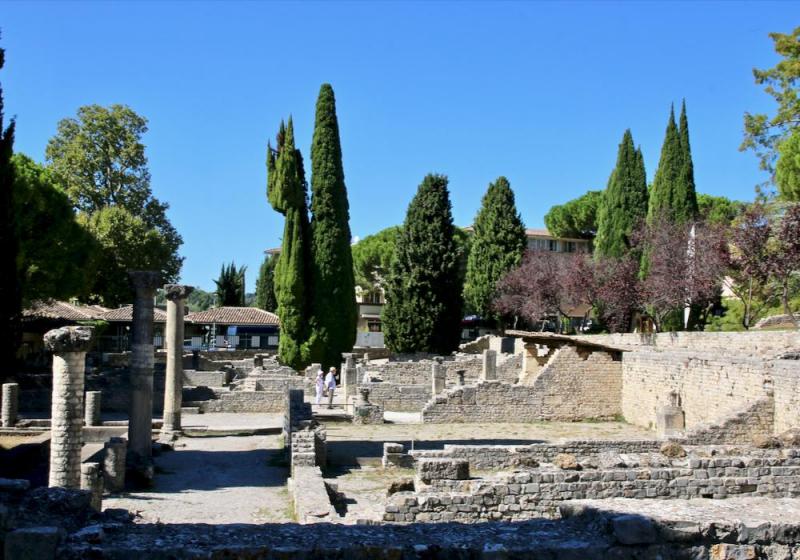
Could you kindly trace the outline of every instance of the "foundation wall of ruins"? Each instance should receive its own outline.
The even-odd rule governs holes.
[[[285,409],[285,402],[284,391],[280,390],[273,391],[251,391],[215,392],[216,398],[202,401],[186,402],[184,406],[197,406],[202,413],[222,412],[245,413],[283,413]]]
[[[568,500],[620,498],[651,499],[669,499],[747,497],[792,497],[800,493],[800,453],[796,450],[785,450],[781,455],[736,457],[693,457],[672,462],[671,466],[575,470],[567,471],[549,467],[514,473],[505,473],[491,478],[464,480],[441,479],[431,480],[429,485],[418,485],[417,493],[403,492],[392,495],[388,500],[384,520],[398,522],[475,522],[492,520],[519,521],[542,517],[559,517],[558,506]]]
[[[794,360],[778,360],[773,363],[772,375],[773,379],[774,409],[774,431],[777,435],[791,428],[800,428],[800,361]]]
[[[612,346],[635,347],[653,347],[666,350],[683,349],[716,353],[724,352],[757,356],[768,356],[778,354],[784,351],[800,349],[800,331],[796,330],[780,331],[715,332],[687,331],[649,334],[631,333],[584,335],[575,336],[576,339]]]
[[[525,385],[515,385],[499,382],[482,382],[475,385],[453,388],[438,396],[428,403],[423,410],[423,421],[432,423],[463,422],[526,422],[550,420],[573,421],[588,419],[611,419],[621,413],[622,375],[621,363],[606,352],[592,352],[581,356],[574,347],[564,347],[559,350],[559,355]]]
[[[751,445],[760,439],[766,438],[773,435],[774,429],[774,399],[770,397],[764,397],[736,412],[719,422],[708,424],[699,424],[687,431],[684,437],[678,438],[680,442],[689,445],[702,445],[725,444]]]
[[[371,364],[366,367],[367,371],[379,377],[384,381],[400,385],[422,385],[431,383],[431,367],[434,361],[428,357],[422,358],[415,356],[404,361],[398,357],[384,364]],[[445,371],[447,386],[455,386],[458,379],[456,370],[465,370],[465,380],[470,381],[479,380],[482,369],[482,355],[460,355],[453,357],[444,357],[441,368]],[[522,354],[499,354],[497,360],[497,379],[511,383],[516,383],[522,367]]]
[[[603,453],[624,453],[629,454],[657,452],[663,442],[656,440],[576,440],[563,443],[553,444],[548,443],[525,445],[460,445],[446,444],[442,450],[415,450],[407,454],[415,459],[428,458],[442,458],[467,460],[472,470],[500,470],[521,467],[532,464],[531,461],[540,462],[552,462],[558,454],[572,454],[579,460],[598,456]]]
[[[432,390],[430,382],[424,385],[401,385],[393,383],[381,382],[375,383],[359,384],[359,387],[368,387],[370,390],[369,398],[370,402],[382,406],[384,410],[396,412],[420,412],[432,396]]]
[[[689,430],[701,424],[719,423],[728,417],[752,405],[754,401],[770,396],[773,389],[772,375],[775,368],[775,361],[721,354],[706,353],[699,357],[696,351],[680,350],[660,351],[643,349],[624,353],[622,361],[622,413],[628,422],[645,427],[654,427],[656,423],[656,412],[661,407],[669,404],[676,394],[685,413],[685,426]]]

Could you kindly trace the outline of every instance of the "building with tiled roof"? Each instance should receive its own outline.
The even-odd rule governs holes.
[[[273,313],[254,307],[217,307],[202,311],[189,313],[184,320],[188,323],[205,324],[215,323],[219,325],[279,325],[279,321],[278,316]]]
[[[97,318],[113,323],[121,322],[124,323],[132,323],[132,305],[127,305],[114,309],[108,310]],[[166,311],[156,307],[153,311],[154,316],[153,319],[154,323],[166,323]]]
[[[279,328],[279,317],[273,313],[253,307],[217,307],[202,311],[190,313],[185,318],[186,339],[185,346],[195,349],[201,348],[216,349],[274,349],[278,346]]]
[[[42,320],[51,321],[62,321],[66,323],[99,319],[102,314],[109,311],[108,308],[97,305],[83,305],[61,301],[51,300],[33,302],[31,306],[22,311],[23,320],[28,321]]]

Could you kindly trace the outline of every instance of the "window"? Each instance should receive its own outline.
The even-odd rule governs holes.
[[[552,252],[557,252],[558,250],[558,240],[554,240],[550,239],[552,240],[548,240],[548,250]]]
[[[566,242],[565,243],[565,252],[572,253],[576,251],[576,243],[572,241],[568,241]]]
[[[382,299],[380,291],[374,291],[372,292],[364,292],[362,299],[363,304],[382,304]]]
[[[373,319],[375,320],[368,320],[367,323],[368,331],[371,332],[382,332],[382,328],[381,321],[377,319]]]

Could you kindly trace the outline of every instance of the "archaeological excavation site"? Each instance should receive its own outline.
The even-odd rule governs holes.
[[[91,326],[67,326],[47,331],[42,340],[52,359],[52,373],[3,384],[0,441],[0,525],[5,559],[167,558],[797,558],[800,553],[800,335],[797,330],[738,333],[694,332],[569,336],[543,332],[507,331],[503,336],[485,335],[444,356],[390,354],[386,349],[358,349],[342,356],[340,384],[331,402],[315,400],[316,363],[302,372],[279,364],[269,351],[183,351],[185,286],[167,285],[165,350],[153,350],[153,292],[158,287],[156,274],[131,273],[135,291],[131,350],[121,353],[95,353]]]

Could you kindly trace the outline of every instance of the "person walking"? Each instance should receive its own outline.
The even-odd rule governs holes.
[[[323,396],[325,384],[324,378],[324,374],[321,368],[320,368],[317,373],[315,381],[315,385],[316,395],[315,404],[319,406],[321,402]]]
[[[328,393],[328,409],[333,409],[333,402],[334,394],[336,387],[336,383],[335,374],[336,370],[335,367],[331,367],[325,379],[325,387]]]

